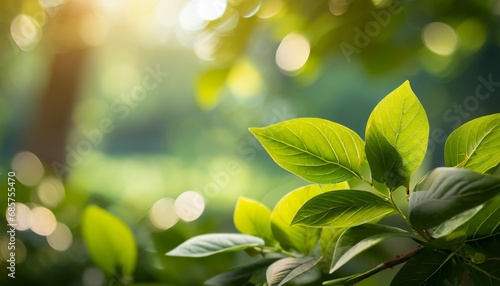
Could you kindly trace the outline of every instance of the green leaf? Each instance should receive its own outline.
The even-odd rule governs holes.
[[[484,285],[491,286],[495,286],[500,284],[500,248],[498,247],[500,244],[500,235],[496,235],[484,239],[472,241],[467,243],[471,251],[465,254],[471,261],[467,263],[463,263],[464,266],[474,284],[480,286]]]
[[[306,254],[313,250],[321,231],[319,228],[314,228],[305,226],[291,225],[292,220],[296,213],[303,204],[311,198],[319,194],[339,189],[349,188],[348,183],[345,182],[334,185],[317,185],[315,184],[302,187],[290,192],[279,201],[273,210],[271,216],[271,226],[273,235],[283,248],[287,250],[294,249]]]
[[[235,226],[241,233],[262,237],[268,243],[272,243],[274,240],[271,229],[271,211],[266,206],[259,202],[248,198],[240,197],[237,202],[235,209],[233,218]]]
[[[410,176],[420,165],[425,155],[427,148],[429,133],[429,125],[425,110],[413,92],[408,81],[405,81],[402,85],[397,88],[388,95],[375,107],[368,120],[366,130],[366,154],[372,173],[373,178],[378,181],[386,184],[393,189],[403,184],[407,186]]]
[[[194,237],[189,239],[166,254],[167,256],[190,257],[203,257],[219,253],[231,251],[243,250],[250,247],[263,246],[264,242],[261,238],[244,234],[220,233],[218,234],[206,234]]]
[[[319,264],[322,270],[329,271],[332,261],[333,254],[339,237],[345,230],[344,228],[336,228],[325,227],[321,231],[319,242],[319,247],[320,253],[323,257]]]
[[[463,224],[470,220],[473,217],[482,209],[483,205],[480,205],[473,208],[469,209],[446,220],[437,226],[433,228],[428,230],[430,235],[435,238],[439,238],[448,235],[454,231]]]
[[[487,173],[488,171],[497,167],[500,161],[500,152],[498,152],[500,144],[500,113],[497,113],[472,120],[464,124],[450,134],[445,144],[445,149],[444,153],[446,166],[451,167],[461,167],[475,171],[479,173]]]
[[[116,217],[101,208],[94,205],[90,205],[85,209],[82,219],[82,236],[92,259],[107,275],[112,275],[118,267],[125,275],[129,275],[133,274],[136,265],[137,257],[137,249],[135,240],[131,231],[125,224]]]
[[[387,200],[369,192],[357,190],[340,190],[333,192],[329,192],[318,195],[307,201],[299,210],[293,219],[292,224],[298,224],[317,227],[347,227],[354,226],[371,221],[375,219],[383,217],[394,212],[394,207]]]
[[[465,223],[459,226],[455,231],[464,231],[467,235],[467,240],[475,240],[484,238],[495,235],[500,234],[500,198],[497,197],[489,201],[470,219]]]
[[[312,257],[307,257],[295,258],[288,257],[280,260],[274,263],[267,269],[266,276],[267,282],[269,286],[281,286],[309,270],[317,264],[321,259]]]
[[[435,249],[446,249],[450,250],[455,251],[462,247],[464,244],[466,240],[466,233],[462,231],[456,231],[444,236],[442,236],[429,242],[424,244],[427,247]]]
[[[234,269],[234,270],[217,275],[204,282],[206,285],[221,286],[237,286],[246,285],[256,274],[266,270],[268,266],[280,259],[281,258],[273,258],[269,259],[262,259],[248,265]]]
[[[332,273],[356,256],[362,252],[379,243],[386,239],[397,237],[404,237],[417,238],[415,235],[404,230],[397,228],[383,225],[373,224],[363,224],[346,230],[342,233],[337,242],[333,256],[331,266],[330,273]]]
[[[449,285],[445,283],[448,281],[452,286],[451,282],[456,280],[456,273],[454,270],[452,258],[454,254],[424,248],[416,253],[398,272],[392,281],[390,285],[398,286],[402,285],[409,286],[422,286],[426,285],[430,286],[439,285]]]
[[[340,286],[347,286],[357,284],[355,283],[359,282],[358,278],[362,278],[360,277],[365,273],[358,273],[360,274],[355,274],[353,275],[335,279],[323,282],[323,285]]]
[[[500,257],[495,260],[491,260],[481,264],[480,265],[470,264],[467,265],[466,269],[472,281],[474,286],[496,286],[500,285]]]
[[[415,187],[415,191],[411,194],[409,204],[409,220],[414,227],[421,229],[426,229],[436,226],[449,219],[467,210],[482,204],[494,197],[500,192],[500,179],[492,176],[480,174],[470,170],[465,169],[449,168],[444,167],[435,169],[425,176]]]
[[[356,133],[344,126],[327,120],[314,118],[300,118],[286,121],[263,128],[250,128],[251,131],[278,165],[298,176],[314,183],[336,183],[349,180],[354,177],[361,178],[360,171],[364,158],[364,142]]]

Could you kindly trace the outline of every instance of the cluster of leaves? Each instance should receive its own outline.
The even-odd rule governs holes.
[[[250,129],[278,165],[298,176],[313,183],[290,192],[279,201],[272,211],[258,201],[240,197],[234,212],[234,223],[241,234],[209,234],[193,237],[166,254],[171,256],[200,257],[227,251],[245,250],[251,254],[260,254],[263,258],[256,262],[214,277],[205,282],[209,285],[283,285],[288,282],[307,281],[317,269],[333,273],[362,252],[387,239],[397,237],[407,238],[419,243],[418,247],[389,260],[366,272],[323,282],[324,285],[352,285],[380,271],[406,262],[394,278],[391,285],[444,285],[471,282],[475,285],[498,285],[500,281],[500,222],[500,178],[493,175],[500,163],[500,113],[482,117],[464,124],[451,134],[445,144],[445,167],[436,168],[425,175],[411,190],[410,177],[417,169],[424,158],[428,143],[429,125],[424,109],[411,89],[409,83],[405,82],[381,101],[372,112],[366,125],[365,142],[356,133],[344,126],[323,119],[311,118],[292,119],[267,127]],[[408,230],[377,223],[383,218],[397,213],[408,225]],[[396,190],[406,191],[408,196],[407,214],[392,196]],[[367,190],[351,189],[347,181],[368,185]],[[369,165],[372,181],[362,175],[365,164]]]

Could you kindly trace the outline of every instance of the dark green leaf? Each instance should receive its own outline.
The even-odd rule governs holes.
[[[263,239],[254,236],[243,234],[220,233],[218,234],[207,234],[194,237],[189,239],[166,254],[168,256],[191,257],[202,257],[224,252],[241,250],[252,247],[265,245]]]
[[[424,248],[416,253],[398,272],[391,282],[391,285],[398,286],[402,285],[407,286],[422,286],[426,285],[430,286],[441,285],[448,285],[447,282],[451,284],[452,282],[457,280],[452,258],[453,254]]]
[[[413,92],[408,81],[405,81],[402,85],[397,88],[388,95],[375,107],[368,120],[366,130],[366,154],[372,173],[374,179],[378,181],[386,184],[393,189],[403,184],[407,185],[411,174],[419,167],[425,155],[427,148],[429,132],[429,125],[425,110]]]
[[[137,257],[137,248],[135,240],[131,231],[123,222],[111,214],[97,206],[91,205],[86,208],[83,214],[82,223],[82,234],[84,241],[91,256],[96,265],[103,269],[106,274],[110,275],[114,273],[116,268],[120,268],[124,274],[129,275],[133,274],[135,268]]]
[[[364,142],[356,133],[344,126],[327,120],[312,118],[298,118],[261,128],[250,128],[251,131],[278,165],[300,177],[315,183],[336,183],[349,180],[354,177],[361,178],[360,171],[364,158]]]
[[[455,251],[464,245],[464,244],[466,240],[466,233],[462,231],[456,231],[458,232],[453,232],[447,235],[443,236],[431,241],[431,242],[425,244],[426,247],[437,249],[446,249],[450,250]]]
[[[394,208],[387,200],[369,192],[357,190],[340,190],[333,192],[327,192],[316,196],[306,202],[299,210],[293,219],[292,224],[299,224],[317,227],[348,227],[357,225],[371,221],[378,218],[383,217],[394,212]]]
[[[494,197],[500,193],[500,179],[492,176],[480,174],[467,169],[447,168],[436,168],[428,174],[415,186],[415,191],[410,195],[409,210],[409,219],[413,226],[420,229],[426,229],[436,226],[449,219],[467,210],[482,204]]]
[[[466,269],[472,281],[474,286],[496,286],[500,285],[500,258],[497,258],[497,260],[491,260],[486,262],[479,265],[473,264],[468,264],[468,268],[467,266]]]
[[[267,269],[266,275],[267,283],[271,286],[281,286],[309,270],[317,264],[321,260],[318,258],[310,257],[294,258],[288,257],[275,262]]]
[[[363,224],[346,230],[342,233],[337,242],[333,256],[330,273],[334,272],[357,255],[375,245],[386,239],[396,237],[403,237],[418,238],[413,234],[398,228],[388,226],[373,224]]]
[[[500,113],[497,113],[472,120],[464,124],[450,134],[445,144],[445,165],[451,167],[463,167],[481,173],[487,173],[497,167],[500,161],[500,154],[499,150],[500,142]]]
[[[269,259],[263,259],[248,265],[234,269],[234,270],[217,275],[204,282],[208,285],[219,286],[237,286],[246,285],[253,277],[257,272],[263,271],[270,265],[281,258],[273,258]]]

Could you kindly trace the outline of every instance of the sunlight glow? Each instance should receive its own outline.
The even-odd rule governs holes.
[[[175,201],[175,209],[180,219],[187,222],[193,221],[199,218],[203,212],[205,207],[205,202],[202,196],[198,193],[194,191],[187,191],[178,196],[178,197]]]
[[[149,218],[153,225],[157,228],[161,230],[166,230],[170,228],[176,224],[179,218],[176,212],[175,205],[175,200],[171,198],[162,198],[155,203],[150,210],[149,214]]]
[[[193,0],[187,3],[182,10],[179,17],[179,22],[182,28],[187,31],[195,31],[200,30],[207,25],[207,21],[201,18],[198,12],[198,7],[197,2]]]
[[[48,177],[43,179],[37,188],[37,195],[41,202],[46,206],[50,208],[56,207],[60,203],[64,200],[65,194],[64,186],[60,180],[56,178],[52,177]]]
[[[87,45],[92,46],[96,46],[103,43],[106,39],[109,31],[109,26],[107,22],[101,17],[94,15],[87,15],[82,21],[79,25],[79,32],[82,39]]]
[[[247,98],[252,97],[258,94],[262,90],[263,82],[262,78],[259,72],[254,65],[253,65],[248,61],[242,61],[234,65],[230,72],[228,76],[227,83],[229,88],[233,94],[240,98]]]
[[[28,51],[33,49],[37,44],[41,38],[42,34],[41,28],[37,22],[31,17],[27,15],[23,14],[18,14],[12,21],[10,27],[10,34],[12,38],[19,48],[24,51]]]
[[[49,209],[42,207],[34,207],[31,212],[31,230],[39,235],[44,236],[48,236],[56,229],[57,223],[56,219],[53,213]]]
[[[264,19],[273,17],[277,14],[283,9],[284,5],[282,0],[267,0],[269,1],[264,1],[261,6],[261,7],[257,13],[257,16]]]
[[[197,3],[197,11],[200,18],[204,20],[210,21],[215,20],[219,18],[223,15],[226,10],[227,6],[227,0],[198,0]]]
[[[71,230],[64,224],[60,223],[57,223],[57,225],[55,229],[51,234],[47,236],[47,240],[50,246],[54,249],[62,252],[67,250],[72,244],[73,238]]]
[[[442,56],[446,56],[452,54],[455,50],[457,46],[458,40],[457,34],[454,29],[450,26],[444,23],[440,22],[434,22],[425,26],[422,30],[422,40],[424,44],[428,49],[434,53]]]
[[[24,204],[20,203],[15,203],[15,221],[12,225],[15,229],[19,231],[23,231],[29,229],[31,225],[31,211],[29,207]],[[6,212],[6,221],[10,223],[10,217],[8,214],[8,209]]]
[[[261,0],[246,0],[244,1],[239,1],[238,5],[237,7],[240,13],[243,18],[249,18],[253,16],[260,10],[261,4]]]
[[[44,168],[41,162],[36,155],[31,152],[23,151],[18,153],[13,157],[11,166],[13,171],[16,173],[16,178],[23,184],[27,186],[34,186],[38,184],[44,175]]]
[[[349,2],[346,0],[330,0],[329,3],[329,7],[330,11],[333,15],[338,16],[343,14],[348,10],[349,6]]]
[[[276,52],[276,62],[279,67],[283,70],[287,72],[296,72],[304,66],[307,61],[310,54],[310,45],[308,40],[304,36],[297,34],[292,33],[286,36],[281,42]]]

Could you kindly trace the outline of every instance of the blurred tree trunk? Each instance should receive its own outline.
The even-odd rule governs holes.
[[[83,18],[92,12],[91,5],[83,0],[72,0],[62,5],[57,12],[48,16],[48,23],[44,32],[44,41],[54,54],[47,86],[40,97],[38,107],[31,128],[30,137],[28,143],[28,149],[38,156],[44,165],[49,166],[54,162],[65,163],[66,143],[71,125],[72,114],[78,98],[79,86],[85,65],[89,49],[80,37],[79,28]]]

